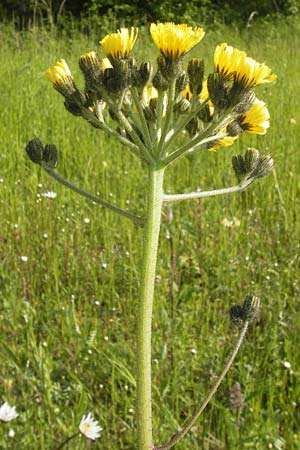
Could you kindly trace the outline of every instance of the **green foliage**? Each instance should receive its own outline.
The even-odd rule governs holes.
[[[81,416],[91,410],[104,428],[102,439],[92,446],[96,449],[134,449],[135,365],[135,324],[140,263],[141,233],[132,223],[77,196],[51,179],[25,156],[26,142],[36,136],[58,148],[58,171],[71,181],[139,214],[143,213],[145,175],[139,164],[121,145],[66,112],[61,98],[43,76],[44,71],[62,57],[66,59],[76,79],[81,82],[77,58],[86,51],[99,48],[100,33],[81,34],[75,26],[59,38],[56,30],[33,29],[29,32],[19,32],[2,24],[0,54],[0,136],[0,205],[1,209],[0,252],[0,350],[1,372],[0,399],[16,406],[20,417],[8,425],[0,423],[0,449],[53,450],[64,438],[76,432]],[[299,413],[300,308],[299,304],[300,160],[299,156],[300,122],[297,74],[300,70],[299,23],[278,21],[275,26],[256,23],[240,32],[230,27],[216,27],[194,51],[193,56],[203,58],[207,65],[211,64],[214,46],[223,40],[244,50],[259,61],[266,61],[279,77],[273,86],[261,87],[271,113],[271,127],[265,137],[243,136],[234,146],[215,153],[204,153],[183,161],[168,172],[165,187],[167,193],[222,187],[236,183],[230,162],[233,154],[244,153],[248,146],[273,154],[277,176],[256,183],[247,192],[226,197],[184,202],[173,207],[173,220],[168,224],[165,215],[161,236],[153,335],[154,427],[155,443],[163,442],[175,432],[203,397],[215,375],[220,372],[236,332],[230,325],[229,310],[232,304],[241,303],[248,292],[255,292],[262,300],[261,319],[250,331],[235,365],[215,398],[186,440],[180,444],[180,450],[229,450],[278,448],[300,450]],[[157,60],[146,29],[144,42],[140,38],[136,48],[140,58]],[[243,411],[230,408],[230,392],[238,380],[245,398]],[[88,447],[86,440],[78,439],[69,449],[83,450]],[[53,200],[42,195],[49,190],[58,195]],[[15,431],[15,438],[7,437],[10,427]]]
[[[114,21],[119,25],[129,26],[134,23],[145,24],[150,22],[163,21],[187,22],[193,24],[213,24],[217,22],[224,22],[230,24],[234,22],[243,25],[250,24],[254,18],[266,19],[278,15],[289,16],[299,14],[299,0],[265,0],[261,1],[253,0],[246,1],[240,0],[191,0],[187,2],[168,0],[162,0],[158,2],[133,0],[129,2],[119,2],[115,0],[88,0],[84,2],[64,2],[60,0],[27,0],[23,1],[17,0],[3,0],[0,7],[0,16],[13,17],[33,22],[37,20],[47,20],[51,25],[61,18],[62,14],[66,17],[70,16],[83,18],[88,17],[92,18],[95,24],[99,21]]]

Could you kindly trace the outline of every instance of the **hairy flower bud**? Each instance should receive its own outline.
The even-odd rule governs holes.
[[[154,76],[152,82],[153,86],[159,91],[166,91],[168,88],[168,81],[165,79],[160,70],[158,70]]]
[[[183,113],[187,112],[190,108],[190,102],[186,98],[182,98],[174,104],[173,112]]]
[[[250,172],[255,168],[260,155],[258,150],[254,148],[248,148],[248,149],[245,153],[244,160],[245,166],[245,170],[248,172]]]
[[[239,181],[248,178],[248,179],[253,178],[260,178],[268,176],[273,168],[274,162],[270,155],[266,155],[260,156],[259,151],[253,148],[249,148],[246,152],[244,157],[241,155],[234,155],[232,158],[232,165],[236,175]]]
[[[237,178],[239,182],[243,180],[246,176],[248,172],[247,172],[244,159],[242,155],[238,154],[240,155],[234,155],[232,158],[232,163],[233,169]]]
[[[250,294],[249,293],[246,297],[242,308],[243,312],[243,316],[244,320],[250,321],[254,321],[259,316],[260,310],[260,300],[257,296]]]
[[[153,67],[151,63],[149,62],[143,62],[140,66],[139,70],[140,82],[141,87],[144,87],[150,80],[152,76],[153,71]]]
[[[209,74],[207,81],[207,86],[210,98],[215,107],[220,110],[227,108],[229,104],[227,96],[227,91],[225,86],[223,77],[220,74],[216,73],[211,73],[213,74]]]
[[[243,308],[239,305],[233,305],[230,309],[230,318],[233,324],[237,326],[239,329],[243,324]]]
[[[187,85],[189,81],[188,76],[186,72],[183,72],[177,77],[176,82],[176,92],[179,93],[184,90]]]
[[[26,146],[26,150],[27,154],[32,161],[37,164],[41,165],[46,168],[52,169],[57,166],[57,151],[56,146],[52,144],[47,144],[44,148],[39,138],[35,138],[29,141]]]
[[[84,76],[87,90],[94,90],[97,84],[99,84],[101,79],[101,61],[99,56],[97,52],[93,51],[88,53],[81,56],[79,60],[79,66]]]
[[[198,95],[201,93],[204,74],[204,61],[197,58],[193,58],[193,59],[189,61],[187,71],[188,72],[190,89],[192,94]]]
[[[255,168],[252,173],[253,177],[257,178],[261,178],[266,177],[269,175],[272,170],[274,166],[274,161],[270,155],[265,155],[260,157],[259,158]]]
[[[39,138],[34,138],[27,143],[26,147],[26,151],[28,156],[31,160],[32,161],[37,164],[41,164],[42,160],[43,152],[43,146]]]

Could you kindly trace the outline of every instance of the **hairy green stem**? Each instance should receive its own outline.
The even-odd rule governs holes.
[[[198,198],[209,197],[233,193],[245,190],[254,180],[254,178],[248,178],[240,184],[236,186],[232,186],[227,188],[215,189],[214,190],[194,192],[181,194],[167,194],[163,196],[163,202],[173,202],[192,199]]]
[[[152,315],[154,291],[155,278],[157,254],[161,217],[161,213],[163,194],[163,182],[164,170],[157,170],[154,168],[149,168],[148,200],[147,205],[147,218],[146,225],[144,229],[143,252],[143,261],[141,279],[141,292],[137,320],[137,420],[138,442],[138,450],[148,450],[152,449],[152,418],[151,395],[151,337]]]
[[[207,395],[194,415],[189,419],[184,427],[176,434],[170,439],[168,443],[158,447],[154,447],[153,450],[168,450],[176,444],[188,433],[204,410],[216,392],[227,373],[232,365],[237,354],[241,346],[249,326],[249,322],[245,321],[244,325],[238,337],[237,341],[233,350],[227,361],[223,370]]]
[[[51,176],[65,186],[74,191],[100,205],[105,207],[119,214],[132,220],[140,225],[144,225],[144,219],[141,217],[131,213],[116,206],[98,197],[93,195],[74,185],[63,178],[51,169],[44,167],[45,171]]]

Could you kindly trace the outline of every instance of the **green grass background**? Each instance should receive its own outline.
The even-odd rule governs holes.
[[[20,417],[9,424],[0,424],[0,448],[18,450],[54,450],[64,438],[76,432],[82,415],[91,411],[104,429],[101,439],[91,445],[83,436],[70,443],[68,449],[135,449],[135,335],[141,253],[141,231],[129,221],[85,200],[58,184],[27,159],[24,149],[27,141],[38,135],[44,143],[55,143],[59,149],[59,173],[80,186],[136,213],[143,214],[146,177],[145,170],[126,148],[65,111],[62,99],[43,76],[44,71],[63,56],[82,86],[77,60],[81,54],[97,48],[103,34],[96,30],[87,36],[72,30],[67,33],[35,29],[18,33],[12,27],[0,25],[0,237],[0,400],[16,406]],[[299,262],[300,114],[299,110],[300,24],[279,22],[258,25],[240,30],[219,26],[209,32],[192,54],[206,59],[206,75],[211,70],[215,44],[225,41],[243,50],[259,61],[268,63],[278,75],[278,82],[256,88],[257,96],[268,104],[271,115],[271,127],[265,137],[242,136],[233,147],[213,153],[200,153],[171,167],[166,176],[165,191],[172,193],[229,186],[236,183],[230,162],[233,154],[243,153],[250,145],[274,156],[276,172],[268,178],[258,181],[247,192],[224,197],[183,202],[172,207],[173,221],[168,225],[166,210],[161,231],[153,328],[153,407],[155,444],[163,443],[175,432],[203,398],[222,366],[237,334],[229,319],[228,311],[232,304],[241,303],[248,292],[255,292],[262,300],[262,313],[259,321],[250,331],[235,364],[213,400],[190,434],[176,447],[181,450],[300,449],[300,351]],[[139,39],[135,53],[138,58],[155,61],[157,53],[145,29]],[[244,408],[240,414],[230,408],[230,392],[235,382],[240,382],[244,396]],[[170,294],[171,264],[170,243],[174,245],[176,269],[173,273],[175,295],[173,301]],[[46,191],[56,191],[57,197],[51,200],[41,196]],[[222,221],[235,219],[236,226],[226,227]],[[16,436],[7,437],[11,428]],[[290,370],[283,365],[290,362]]]

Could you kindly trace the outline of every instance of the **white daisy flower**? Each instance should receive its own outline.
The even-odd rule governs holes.
[[[98,421],[94,420],[91,414],[92,413],[88,413],[87,416],[83,416],[81,421],[79,427],[80,432],[88,438],[92,440],[94,440],[100,437],[100,433],[103,429],[99,426]]]
[[[18,417],[18,413],[16,412],[16,408],[14,407],[9,406],[8,403],[5,402],[0,408],[0,422],[8,422]]]

